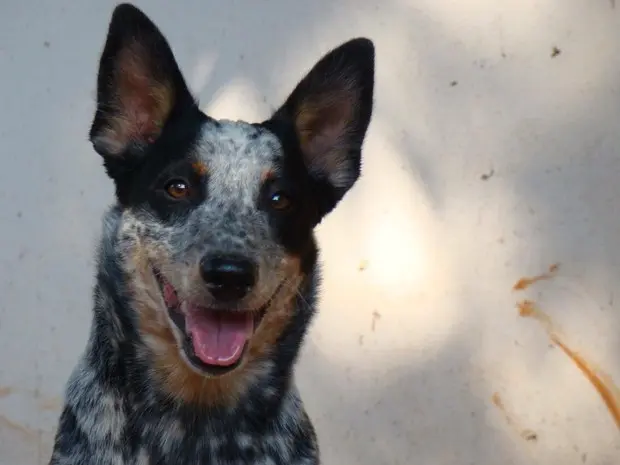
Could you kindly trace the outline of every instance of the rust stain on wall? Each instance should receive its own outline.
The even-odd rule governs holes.
[[[539,322],[544,328],[552,342],[562,350],[573,362],[580,370],[597,391],[608,409],[619,429],[620,429],[620,390],[614,382],[611,376],[598,367],[576,351],[570,348],[561,334],[556,328],[550,316],[536,306],[533,301],[525,300],[518,303],[519,315],[522,317],[532,318]]]
[[[523,277],[513,286],[513,290],[518,291],[524,290],[536,283],[540,281],[548,280],[554,277],[559,269],[559,263],[555,263],[549,267],[548,271],[544,273],[531,277]]]
[[[3,415],[0,415],[0,427],[5,427],[12,430],[16,431],[29,438],[37,436],[36,432],[10,419]]]
[[[502,412],[507,423],[516,430],[519,434],[524,440],[534,442],[538,440],[538,434],[534,431],[530,429],[523,427],[517,420],[514,415],[509,412],[504,403],[498,392],[495,392],[491,398],[492,403]]]
[[[62,408],[63,399],[59,397],[51,397],[47,398],[44,398],[39,401],[38,406],[39,410],[50,411],[58,411]]]
[[[60,397],[42,397],[39,392],[34,392],[30,390],[21,388],[17,388],[12,386],[0,386],[0,398],[7,397],[13,394],[24,393],[37,399],[38,400],[37,405],[40,410],[52,411],[61,409],[64,400]]]

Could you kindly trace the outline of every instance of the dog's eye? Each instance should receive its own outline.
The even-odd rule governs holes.
[[[273,209],[281,211],[287,210],[291,207],[292,203],[290,199],[287,194],[282,191],[277,191],[272,193],[270,197],[270,204]]]
[[[171,197],[176,200],[185,198],[189,195],[190,191],[188,183],[186,181],[179,179],[175,179],[168,182],[165,187],[166,193]]]

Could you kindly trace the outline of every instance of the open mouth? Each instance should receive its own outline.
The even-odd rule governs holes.
[[[280,284],[272,296],[260,308],[253,310],[216,310],[194,304],[190,301],[180,301],[176,290],[163,276],[158,270],[154,269],[154,273],[159,284],[167,309],[170,318],[180,331],[183,336],[182,348],[189,361],[197,368],[212,375],[220,375],[233,370],[240,365],[251,339],[266,313],[269,306],[283,284]]]

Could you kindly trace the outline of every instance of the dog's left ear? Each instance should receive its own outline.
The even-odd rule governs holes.
[[[286,120],[292,124],[295,129],[305,164],[311,176],[320,181],[326,181],[333,191],[332,205],[325,205],[323,214],[331,210],[352,186],[359,177],[361,165],[361,149],[372,114],[374,83],[374,45],[368,38],[358,38],[349,41],[336,48],[323,57],[300,82],[281,108],[277,110],[272,119],[279,120]]]

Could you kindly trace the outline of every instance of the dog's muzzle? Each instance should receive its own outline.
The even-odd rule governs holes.
[[[182,348],[190,362],[197,368],[212,375],[218,375],[231,371],[239,365],[253,335],[260,324],[269,307],[285,282],[280,283],[274,293],[260,308],[243,310],[235,309],[210,308],[199,305],[189,300],[180,300],[176,289],[158,270],[154,269],[167,309],[169,317],[184,337]],[[234,287],[240,287],[241,280],[234,278]],[[250,281],[246,280],[242,282],[244,286]],[[228,290],[222,292],[229,293],[234,291]]]

